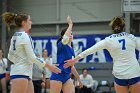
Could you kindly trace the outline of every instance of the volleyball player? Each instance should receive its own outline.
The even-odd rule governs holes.
[[[75,87],[71,78],[70,79],[70,75],[71,71],[78,80],[81,86],[82,86],[82,84],[80,80],[79,75],[76,70],[74,66],[67,68],[68,69],[63,68],[64,64],[64,61],[68,59],[70,59],[75,56],[74,51],[72,47],[72,39],[73,41],[72,28],[73,24],[71,19],[68,15],[67,20],[69,26],[67,27],[69,28],[65,28],[67,29],[62,30],[61,35],[57,42],[57,64],[59,64],[58,68],[62,69],[61,70],[61,73],[57,74],[56,73],[52,73],[50,80],[50,93],[60,93],[61,89],[63,92],[64,93],[75,93]]]
[[[16,26],[16,31],[13,36],[12,35],[10,47],[8,55],[9,60],[14,63],[14,64],[11,69],[10,75],[11,83],[11,92],[9,93],[34,93],[34,91],[32,81],[32,73],[33,63],[34,63],[41,67],[41,68],[46,67],[53,71],[60,74],[61,70],[53,65],[47,64],[46,64],[37,58],[34,53],[32,44],[31,39],[28,33],[29,33],[30,29],[31,29],[31,25],[32,23],[30,15],[25,14],[21,13],[22,14],[17,14],[10,12],[6,12],[1,16],[3,16],[3,20],[9,28],[14,23]]]
[[[73,59],[68,60],[66,61],[67,63],[63,66],[66,68],[70,66],[73,66],[76,62],[77,61],[81,59],[102,49],[107,49],[110,53],[113,59],[113,72],[115,84],[115,87],[116,93],[128,93],[129,89],[131,92],[132,93],[140,93],[140,67],[138,62],[136,58],[135,52],[135,48],[136,49],[140,50],[140,39],[136,38],[134,35],[124,32],[125,23],[123,18],[118,16],[117,15],[110,23],[110,27],[111,25],[113,32],[116,34],[113,34],[101,41],[94,45],[90,48],[81,53],[76,57]]]

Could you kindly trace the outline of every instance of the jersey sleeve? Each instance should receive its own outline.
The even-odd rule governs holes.
[[[102,40],[97,43],[91,47],[87,49],[78,55],[79,57],[83,58],[98,51],[104,49],[108,48],[107,47],[107,42],[105,38],[104,40]]]
[[[25,49],[25,51],[27,55],[27,56],[31,62],[35,62],[34,63],[41,67],[45,67],[45,62],[44,62],[35,56],[31,43],[31,41],[28,35],[25,34],[23,38],[22,36],[22,39],[23,43],[22,43]]]
[[[136,40],[136,49],[140,51],[140,37],[137,37]]]

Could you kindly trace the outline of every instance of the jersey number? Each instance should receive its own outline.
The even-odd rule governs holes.
[[[125,39],[121,39],[117,41],[120,41],[118,42],[122,44],[122,50],[126,50],[125,41]]]
[[[13,40],[13,50],[16,50],[15,43],[16,45],[16,40]]]

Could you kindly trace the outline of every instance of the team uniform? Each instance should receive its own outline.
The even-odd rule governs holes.
[[[1,60],[0,58],[0,79],[4,78],[6,73],[7,63],[7,59],[6,58],[2,58]]]
[[[45,63],[38,59],[35,55],[33,50],[33,46],[31,41],[32,41],[30,37],[23,29],[19,29],[19,30],[20,31],[16,32],[15,33],[12,37],[9,51],[8,56],[9,60],[15,64],[11,67],[10,77],[11,79],[18,78],[23,78],[32,79],[32,75],[33,63],[34,63],[41,67],[42,69],[45,65]]]
[[[69,78],[70,80],[71,67],[66,68],[66,69],[63,67],[65,63],[64,61],[70,59],[75,56],[73,48],[68,45],[64,43],[66,40],[66,43],[69,37],[65,35],[64,35],[63,39],[57,44],[57,64],[59,64],[58,68],[61,69],[61,73],[57,74],[56,73],[52,73],[50,80],[53,80],[60,81],[64,84]]]
[[[135,49],[140,50],[140,40],[133,35],[131,34],[125,33],[127,32],[121,32],[123,33],[115,34],[114,34],[110,36],[99,42],[90,48],[84,51],[84,52],[78,55],[82,58],[83,58],[88,55],[92,54],[99,50],[103,49],[107,49],[110,53],[113,59],[113,72],[112,72],[114,76],[115,82],[120,85],[125,86],[132,85],[140,81],[140,67],[135,55]]]

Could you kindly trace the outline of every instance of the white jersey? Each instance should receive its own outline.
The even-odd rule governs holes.
[[[82,73],[80,76],[80,80],[82,81],[83,85],[84,85],[88,88],[92,88],[94,83],[93,84],[93,79],[91,75],[89,74],[87,74],[85,78]]]
[[[8,55],[9,60],[15,64],[11,67],[11,70],[10,75],[25,75],[30,77],[28,78],[32,78],[32,74],[33,62],[40,66],[40,67],[44,67],[45,65],[45,63],[40,61],[35,55],[34,53],[32,44],[31,39],[27,33],[22,29],[20,29],[19,32],[15,32],[15,33],[12,38],[11,41],[10,47]]]
[[[128,79],[140,76],[140,67],[138,62],[136,58],[135,51],[135,49],[140,50],[140,39],[136,38],[134,35],[126,33],[127,32],[121,32],[123,33],[115,34],[114,34],[110,36],[99,42],[90,48],[86,50],[80,54],[78,55],[83,58],[84,57],[90,54],[94,53],[99,50],[103,49],[107,49],[110,53],[113,59],[113,74],[116,78],[123,79]]]
[[[7,59],[6,58],[2,58],[1,60],[0,58],[0,74],[2,74],[6,73],[7,63]]]

